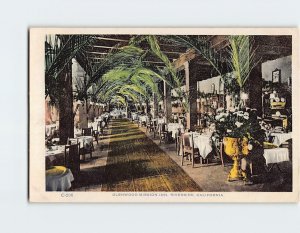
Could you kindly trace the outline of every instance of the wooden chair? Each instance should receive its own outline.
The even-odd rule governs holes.
[[[193,134],[192,134],[187,133],[183,134],[181,138],[182,142],[182,155],[181,164],[183,167],[183,163],[184,157],[187,157],[192,163],[192,167],[194,167],[194,161],[195,155],[198,155],[198,157],[201,157],[199,152],[198,148],[194,148]],[[190,136],[191,138],[191,143],[190,140]]]
[[[160,145],[163,140],[165,143],[168,142],[168,131],[166,129],[166,125],[167,127],[166,123],[162,123],[158,125],[158,133],[160,141]]]
[[[99,131],[97,130],[93,130],[93,135],[97,143],[98,146],[99,142],[98,144],[99,137]]]
[[[98,145],[98,134],[94,133],[93,127],[89,127],[91,128],[82,128],[82,136],[93,136],[95,139]],[[92,143],[92,148],[94,152],[94,146]]]
[[[155,121],[149,120],[148,120],[146,128],[146,132],[154,132],[155,125],[154,124]]]
[[[104,130],[103,121],[98,121],[97,127],[97,131],[98,131],[100,136],[103,136],[104,134]]]
[[[156,119],[154,122],[153,120],[153,135],[155,140],[157,133],[158,135],[158,125],[159,127],[158,122]]]
[[[93,136],[93,127],[89,127],[91,128],[82,128],[82,136]]]
[[[175,145],[177,153],[178,157],[179,156],[180,150],[181,140],[181,136],[182,134],[180,129],[178,129],[177,133],[176,131],[175,140]]]
[[[80,171],[80,144],[78,143],[74,144],[68,145],[65,146],[65,166],[71,170],[75,179],[78,178]]]

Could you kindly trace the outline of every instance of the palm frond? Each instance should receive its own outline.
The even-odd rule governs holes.
[[[230,59],[231,59],[228,63],[230,67],[233,72],[238,84],[240,88],[244,87],[245,84],[249,77],[250,73],[255,66],[256,66],[258,61],[256,62],[254,61],[255,57],[255,49],[253,49],[252,43],[249,37],[250,36],[242,35],[232,35],[234,36],[229,36],[230,48],[228,52],[230,55]]]

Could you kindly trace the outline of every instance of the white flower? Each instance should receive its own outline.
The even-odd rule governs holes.
[[[216,111],[217,113],[225,111],[224,110],[224,108],[218,108]]]
[[[220,113],[221,117],[226,117],[228,115],[225,113],[221,113],[221,115]]]
[[[225,120],[226,119],[222,118],[221,117],[220,122],[224,122]]]
[[[238,111],[237,114],[239,116],[244,116],[244,112],[242,111]]]
[[[235,124],[238,128],[242,126],[244,124],[240,122],[236,122]]]
[[[252,144],[248,144],[248,150],[252,150],[253,149],[253,145]]]
[[[248,112],[244,112],[244,117],[247,116],[245,117],[249,117],[249,113]]]
[[[231,133],[232,131],[233,130],[227,129],[227,133]]]
[[[222,117],[222,115],[216,115],[215,118],[218,122]]]
[[[244,119],[249,120],[249,116],[244,116]]]

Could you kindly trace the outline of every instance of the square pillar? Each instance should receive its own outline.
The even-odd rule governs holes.
[[[190,65],[188,61],[184,63],[185,76],[186,86],[186,90],[188,97],[188,107],[186,116],[187,128],[193,131],[197,125],[197,71],[196,73],[194,72],[193,74],[193,63],[194,62],[190,61]]]
[[[262,74],[262,67],[261,63],[258,63],[251,71],[248,79],[249,81],[249,100],[250,108],[254,108],[258,110],[257,111],[258,116],[262,116],[262,89],[263,85]]]
[[[167,122],[168,124],[172,116],[172,112],[171,97],[171,88],[164,80],[164,114]]]
[[[153,118],[156,118],[158,115],[158,105],[157,94],[153,93]]]

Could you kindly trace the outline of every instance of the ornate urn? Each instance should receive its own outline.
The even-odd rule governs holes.
[[[249,154],[248,145],[248,139],[244,137],[243,139],[239,138],[228,137],[224,137],[223,140],[225,153],[234,161],[233,166],[228,176],[228,181],[232,181],[237,180],[244,179],[246,178],[246,174],[240,170],[239,166],[240,162],[240,160],[243,156],[247,156]]]

